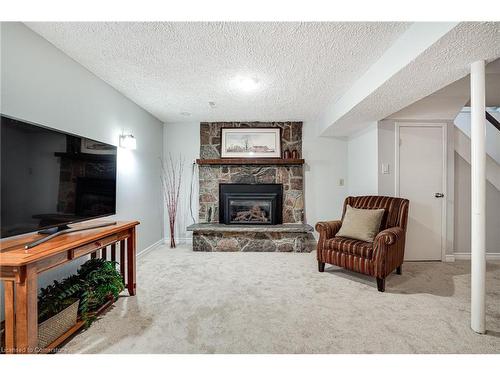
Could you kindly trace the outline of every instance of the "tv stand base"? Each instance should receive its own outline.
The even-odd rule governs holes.
[[[80,227],[74,228],[68,227],[68,229],[61,230],[47,236],[25,245],[25,249],[29,249],[46,242],[58,236],[69,233],[86,230],[104,227],[108,226],[115,225],[118,223],[116,222],[107,222],[105,223],[101,223],[84,227]]]
[[[38,234],[53,234],[65,230],[72,229],[67,225],[63,225],[56,227],[38,231]]]

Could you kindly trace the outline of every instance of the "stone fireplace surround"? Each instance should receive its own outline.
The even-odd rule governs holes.
[[[304,217],[303,170],[303,165],[294,166],[272,165],[200,165],[199,172],[199,223],[217,223],[219,215],[219,183],[257,184],[262,183],[283,183],[283,223],[303,223]],[[222,122],[217,123],[200,123],[200,159],[220,159],[220,146],[221,129],[229,127],[280,127],[282,131],[282,152],[287,149],[291,151],[296,149],[300,159],[302,154],[302,122]]]
[[[199,165],[199,224],[194,224],[188,227],[188,231],[193,231],[193,251],[271,251],[308,252],[313,249],[314,239],[312,235],[313,228],[304,223],[304,202],[303,165],[226,165],[222,163],[218,165]],[[219,224],[219,186],[221,184],[283,184],[282,214],[283,225],[231,225]],[[278,127],[282,129],[282,152],[296,150],[298,158],[302,158],[302,122],[202,122],[200,126],[200,159],[220,159],[220,147],[221,129],[231,127]]]

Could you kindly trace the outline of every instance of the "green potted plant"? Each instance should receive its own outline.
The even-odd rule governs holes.
[[[85,288],[85,292],[82,297],[81,303],[84,305],[82,309],[86,314],[95,312],[109,300],[112,299],[116,300],[121,292],[124,288],[123,280],[121,275],[116,269],[116,262],[107,261],[103,259],[96,258],[88,261],[82,265],[78,272],[78,277],[84,281]],[[91,318],[86,317],[87,320]]]
[[[44,348],[67,331],[77,323],[78,314],[87,328],[95,318],[96,311],[111,299],[115,300],[124,288],[123,278],[116,269],[116,262],[107,261],[103,259],[91,259],[82,265],[76,274],[64,279],[60,282],[54,280],[53,284],[41,289],[38,299],[39,347]]]

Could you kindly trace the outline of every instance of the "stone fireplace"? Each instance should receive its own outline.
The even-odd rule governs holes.
[[[312,234],[313,228],[304,223],[304,190],[302,148],[302,122],[224,122],[210,123],[200,123],[199,196],[199,223],[191,225],[188,230],[193,231],[193,251],[284,251],[303,252],[312,250],[314,241]],[[242,159],[237,164],[228,159],[221,159],[221,129],[230,127],[241,128],[269,128],[275,127],[281,129],[281,147],[282,153],[286,150],[296,155],[296,159],[290,160],[284,159],[262,160]]]
[[[274,183],[283,185],[283,206],[282,219],[283,223],[304,223],[303,169],[303,165],[249,165],[200,165],[199,172],[199,223],[219,223],[219,184],[265,184]],[[298,158],[302,158],[302,122],[258,122],[244,123],[232,122],[228,123],[200,123],[200,159],[220,159],[220,146],[221,129],[231,127],[280,127],[282,131],[282,150],[297,151]]]

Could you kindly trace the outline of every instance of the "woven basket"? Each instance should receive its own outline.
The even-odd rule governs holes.
[[[76,324],[78,315],[79,299],[72,304],[57,314],[44,321],[38,325],[38,347],[42,349],[46,347]]]

